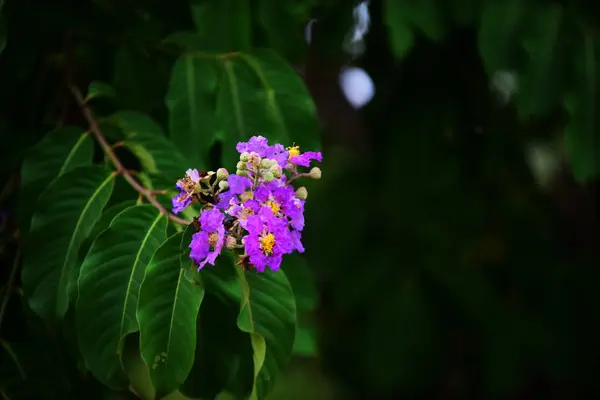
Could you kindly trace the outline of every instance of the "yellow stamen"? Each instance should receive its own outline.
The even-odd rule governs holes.
[[[276,215],[280,210],[280,205],[277,203],[273,201],[268,201],[267,204],[271,209],[272,213]]]
[[[299,155],[300,153],[300,151],[299,146],[291,146],[293,147],[288,147],[287,149],[289,152],[289,158],[291,158]]]
[[[271,233],[266,234],[268,235],[263,236],[259,239],[260,245],[261,250],[267,255],[271,254],[273,252],[273,248],[275,244],[275,238],[273,234]]]

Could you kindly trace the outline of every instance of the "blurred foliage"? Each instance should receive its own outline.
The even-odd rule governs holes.
[[[599,320],[595,291],[600,273],[598,214],[600,68],[599,6],[588,0],[371,0],[366,52],[358,58],[345,54],[343,44],[353,28],[353,1],[231,0],[24,1],[0,0],[0,133],[1,137],[0,254],[3,264],[0,311],[0,394],[7,399],[97,398],[102,399],[153,398],[176,387],[193,398],[242,397],[253,389],[260,399],[272,389],[270,399],[317,398],[583,398],[597,389]],[[124,289],[126,282],[101,271],[103,277],[89,281],[78,313],[75,287],[79,273],[107,270],[108,258],[92,264],[97,240],[117,241],[135,221],[156,221],[152,206],[136,204],[137,193],[120,177],[110,178],[109,161],[87,131],[88,124],[67,85],[80,87],[118,157],[147,188],[168,190],[157,199],[169,208],[172,183],[189,167],[212,169],[235,164],[235,143],[258,133],[276,141],[324,151],[323,180],[308,183],[306,256],[289,258],[282,266],[294,296],[269,298],[271,285],[254,282],[268,300],[257,305],[267,324],[275,320],[279,336],[262,335],[268,350],[282,342],[296,355],[287,371],[283,354],[253,387],[251,324],[236,323],[241,294],[230,287],[235,275],[205,277],[203,305],[187,311],[187,319],[199,314],[196,327],[189,326],[178,341],[184,371],[153,370],[144,351],[144,330],[170,337],[151,302],[172,293],[151,287],[180,277],[158,275],[139,295],[147,300],[146,317],[117,333],[118,357],[100,330],[111,326],[105,312],[116,304],[102,294]],[[373,101],[360,111],[351,109],[337,87],[338,72],[345,65],[361,66],[370,74],[377,90]],[[160,233],[169,247],[184,234],[171,225]],[[66,223],[87,204],[92,206],[85,225]],[[540,143],[551,150],[543,166],[531,156]],[[287,325],[285,310],[289,302],[296,304],[295,329]],[[66,256],[55,251],[57,241],[74,244]],[[306,23],[315,19],[307,45]],[[146,265],[160,242],[147,251]],[[164,399],[184,399],[177,391]]]

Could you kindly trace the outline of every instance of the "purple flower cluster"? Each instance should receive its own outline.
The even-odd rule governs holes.
[[[173,198],[173,213],[179,213],[192,203],[203,203],[201,214],[195,225],[198,230],[193,236],[190,246],[190,258],[201,268],[208,264],[214,265],[215,260],[224,248],[237,253],[241,267],[263,272],[267,267],[275,271],[279,269],[284,255],[296,251],[305,252],[301,240],[301,233],[304,227],[304,207],[307,195],[306,187],[295,190],[291,183],[302,176],[320,180],[321,174],[320,168],[314,167],[308,172],[300,173],[297,167],[309,167],[312,161],[322,162],[321,152],[309,152],[301,153],[298,147],[285,148],[282,144],[269,145],[267,139],[261,136],[254,136],[247,142],[241,142],[235,147],[241,155],[234,174],[229,174],[223,167],[216,172],[201,172],[187,169],[185,177],[176,183],[180,193]]]

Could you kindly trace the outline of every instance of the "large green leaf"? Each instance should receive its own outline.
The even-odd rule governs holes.
[[[77,262],[79,248],[100,217],[102,210],[111,194],[115,176],[113,172],[99,166],[79,167],[63,175],[56,180],[39,199],[37,212],[33,216],[30,233],[25,244],[22,272],[23,289],[31,307],[38,315],[47,321],[52,321],[62,318],[66,313],[69,303],[70,278]]]
[[[308,48],[305,41],[304,28],[307,22],[310,18],[310,5],[305,3],[274,0],[261,0],[257,2],[258,14],[258,18],[266,34],[267,47],[272,48],[287,59],[293,61],[303,58]]]
[[[555,107],[560,105],[565,81],[563,78],[568,58],[565,53],[566,47],[563,39],[563,8],[557,4],[546,4],[537,8],[535,12],[531,13],[528,19],[527,30],[522,40],[523,46],[528,53],[528,59],[525,68],[519,73],[519,92],[517,96],[517,104],[520,115],[524,117],[537,116],[544,116]]]
[[[20,196],[19,206],[22,231],[26,231],[31,217],[30,213],[40,195],[51,183],[57,177],[77,167],[91,165],[93,154],[93,140],[88,134],[76,127],[67,126],[48,133],[39,143],[32,147],[22,164],[20,177],[22,189]]]
[[[28,155],[24,160],[21,169],[21,182],[22,186],[28,186],[34,184],[40,191],[46,188],[54,178],[63,174],[77,167],[82,166],[90,165],[92,161],[93,151],[93,141],[89,134],[79,128],[71,126],[66,126],[49,133],[37,144],[31,149]]]
[[[481,17],[478,35],[478,41],[480,53],[486,70],[491,75],[499,70],[517,68],[521,49],[519,43],[524,27],[527,22],[528,4],[520,0],[487,0],[483,9]]]
[[[247,0],[192,0],[192,15],[200,40],[209,42],[213,49],[219,51],[228,52],[248,50],[251,46],[251,21],[250,2]]]
[[[140,330],[140,348],[142,357],[150,369],[150,375],[158,396],[165,395],[174,391],[185,381],[192,367],[196,345],[196,322],[198,313],[204,294],[204,287],[201,281],[192,282],[188,276],[191,266],[188,256],[182,249],[187,248],[188,243],[183,243],[184,232],[180,232],[167,239],[156,252],[149,264],[140,290],[137,314]]]
[[[165,99],[166,105],[169,111],[169,134],[172,141],[195,167],[206,169],[209,164],[209,149],[213,143],[215,130],[214,117],[216,106],[216,92],[218,81],[218,66],[214,60],[209,60],[190,54],[185,54],[177,60],[172,71],[169,89]]]
[[[108,228],[95,239],[81,268],[78,281],[78,298],[76,308],[79,347],[89,369],[98,380],[114,389],[127,387],[128,381],[121,364],[123,340],[125,336],[138,330],[136,311],[140,286],[144,276],[146,267],[155,251],[165,239],[168,218],[151,205],[147,204],[130,207],[116,216]]]
[[[194,398],[212,399],[221,392],[225,391],[236,396],[236,398],[246,398],[250,395],[253,385],[253,353],[250,336],[237,327],[237,317],[239,313],[239,302],[232,299],[224,299],[211,294],[207,289],[200,311],[198,319],[198,340],[193,368],[184,384],[180,390],[185,395]]]
[[[600,173],[600,143],[598,136],[600,129],[599,113],[600,109],[600,78],[598,61],[600,57],[600,47],[591,36],[587,36],[575,46],[575,54],[572,61],[572,66],[574,74],[572,87],[565,97],[565,105],[570,115],[570,119],[565,131],[565,143],[571,168],[576,179],[583,183],[589,181]]]
[[[271,50],[260,50],[251,54],[241,53],[233,57],[222,57],[223,80],[218,93],[216,117],[217,130],[223,139],[223,164],[234,165],[237,159],[235,145],[239,142],[258,134],[285,145],[295,143],[303,148],[315,150],[319,147],[318,129],[314,104],[301,78],[284,60]]]
[[[111,115],[110,120],[120,127],[125,136],[124,145],[132,151],[139,159],[144,169],[152,179],[156,188],[165,188],[174,186],[177,180],[182,177],[186,169],[194,167],[186,159],[172,142],[167,139],[161,127],[148,116],[132,111],[121,111]]]
[[[238,275],[242,293],[242,302],[238,322],[238,326],[241,330],[250,334],[254,353],[254,387],[252,392],[251,399],[261,400],[266,398],[282,369],[290,358],[294,344],[296,328],[296,306],[291,287],[283,271],[267,271],[263,273],[245,272],[238,268]]]

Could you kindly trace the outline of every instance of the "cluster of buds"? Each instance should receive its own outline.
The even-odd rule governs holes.
[[[173,198],[173,213],[179,213],[192,203],[203,203],[199,218],[194,222],[197,230],[190,244],[190,258],[201,268],[208,264],[214,265],[216,259],[224,249],[235,252],[242,267],[262,272],[267,268],[278,271],[284,254],[305,251],[300,238],[304,225],[304,205],[308,195],[306,187],[294,188],[291,182],[303,177],[321,179],[321,170],[315,166],[308,172],[299,172],[299,167],[309,168],[312,161],[322,162],[321,152],[300,152],[299,146],[286,148],[279,144],[269,145],[267,139],[261,136],[254,136],[247,142],[241,142],[235,147],[241,155],[234,174],[230,174],[222,167],[216,172],[200,172],[191,169],[186,171],[186,176],[176,183],[180,193]]]

